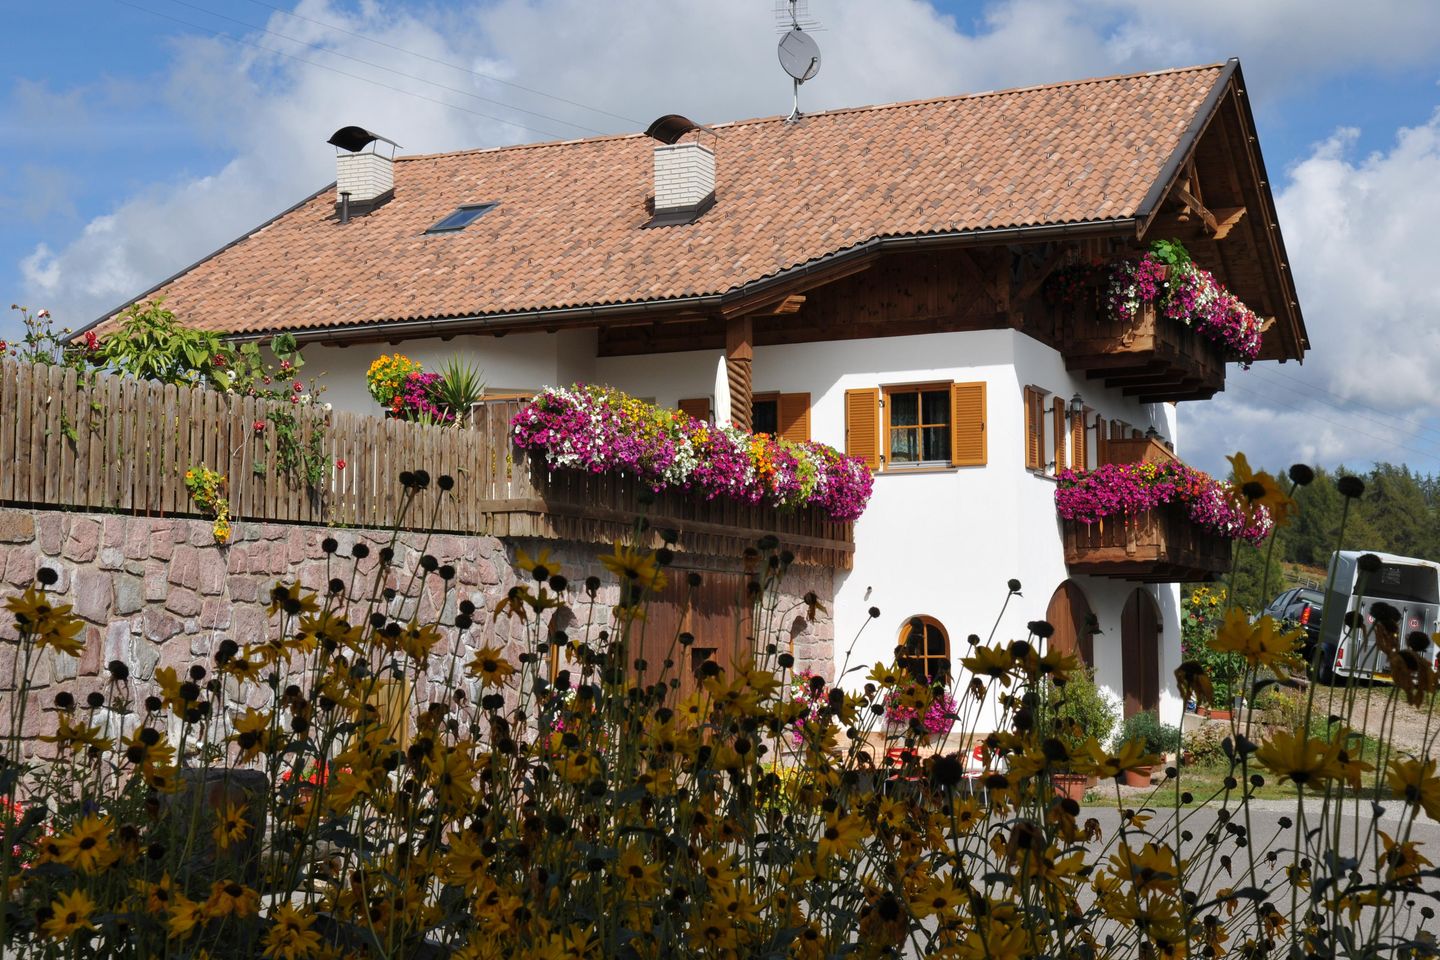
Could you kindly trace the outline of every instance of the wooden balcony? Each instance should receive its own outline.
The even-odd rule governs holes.
[[[1100,445],[1100,463],[1117,465],[1155,462],[1160,463],[1179,460],[1175,454],[1158,440],[1144,437],[1137,439],[1111,438]]]
[[[1231,556],[1231,541],[1199,527],[1191,521],[1183,504],[1168,505],[1130,517],[1109,518],[1092,524],[1069,520],[1061,520],[1066,565],[1071,573],[1155,583],[1206,581],[1214,579],[1229,569]]]
[[[1207,399],[1224,388],[1225,354],[1222,347],[1183,324],[1158,316],[1154,304],[1143,304],[1132,321],[1121,321],[1099,306],[1098,293],[1082,302],[1060,306],[1061,349],[1069,370],[1081,372],[1145,403]]]

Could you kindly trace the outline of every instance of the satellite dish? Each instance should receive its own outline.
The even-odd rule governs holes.
[[[811,79],[817,74],[821,63],[820,51],[814,39],[797,27],[793,27],[783,36],[778,45],[778,55],[781,66],[797,83],[802,83]]]

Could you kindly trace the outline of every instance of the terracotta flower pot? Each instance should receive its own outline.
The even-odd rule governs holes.
[[[1147,787],[1151,785],[1151,779],[1153,772],[1153,766],[1143,766],[1123,771],[1123,781],[1126,786],[1133,787]]]
[[[1087,789],[1087,777],[1081,774],[1067,773],[1055,773],[1051,775],[1052,786],[1055,796],[1081,802]]]
[[[1212,708],[1207,711],[1208,719],[1226,721],[1230,720],[1232,716],[1232,712],[1227,709],[1218,709]]]

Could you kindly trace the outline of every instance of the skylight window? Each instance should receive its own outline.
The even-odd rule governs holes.
[[[458,231],[464,228],[495,207],[496,203],[485,203],[483,204],[463,205],[430,227],[425,233],[441,233]]]

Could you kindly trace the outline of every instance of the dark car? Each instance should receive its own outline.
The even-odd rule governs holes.
[[[1277,623],[1294,625],[1304,627],[1306,635],[1301,652],[1307,662],[1311,661],[1316,644],[1319,640],[1324,601],[1324,594],[1319,590],[1307,587],[1296,587],[1279,594],[1264,610],[1263,614],[1271,616]]]

